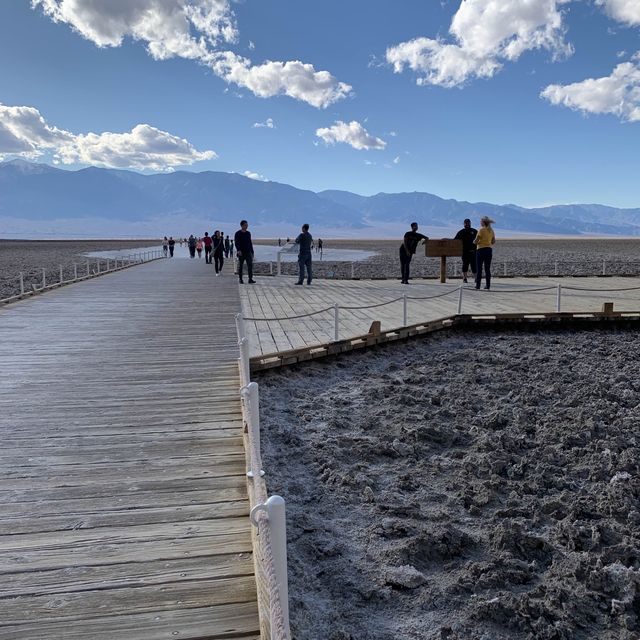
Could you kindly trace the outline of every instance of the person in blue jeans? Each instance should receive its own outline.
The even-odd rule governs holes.
[[[299,254],[298,258],[299,270],[299,276],[296,285],[302,285],[305,277],[305,270],[306,268],[307,280],[307,285],[310,285],[312,281],[312,250],[311,250],[313,239],[309,231],[309,224],[302,224],[302,231],[295,240],[295,243],[299,245]]]

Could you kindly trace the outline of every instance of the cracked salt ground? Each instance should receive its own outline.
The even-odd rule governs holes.
[[[575,332],[450,333],[323,362],[313,362],[260,375],[264,462],[271,491],[287,499],[292,633],[297,640],[432,640],[638,640],[640,636],[640,379],[636,373],[640,347],[639,333],[595,330]]]

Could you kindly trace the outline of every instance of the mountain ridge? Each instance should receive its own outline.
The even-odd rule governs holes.
[[[134,224],[145,224],[156,219],[179,221],[181,216],[200,221],[233,222],[245,217],[257,226],[300,224],[306,221],[315,227],[367,232],[388,225],[406,225],[414,219],[424,226],[451,228],[460,226],[463,219],[469,217],[476,223],[480,215],[490,215],[500,229],[515,232],[561,235],[640,235],[640,208],[624,209],[598,204],[570,204],[528,208],[513,204],[499,205],[486,202],[471,202],[445,198],[422,191],[394,193],[380,192],[370,197],[344,190],[327,190],[316,192],[277,182],[258,181],[237,173],[176,171],[169,173],[143,174],[127,170],[90,167],[77,170],[68,170],[18,159],[0,163],[0,217],[6,220],[45,221],[82,219],[86,225],[93,219],[110,219]]]

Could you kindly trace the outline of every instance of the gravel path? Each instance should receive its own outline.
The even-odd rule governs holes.
[[[640,381],[636,372],[640,353],[640,335],[636,332],[594,330],[575,332],[448,333],[400,346],[387,346],[325,362],[314,362],[258,375],[261,392],[264,461],[270,491],[287,499],[292,633],[296,640],[587,640],[637,640],[640,636]]]

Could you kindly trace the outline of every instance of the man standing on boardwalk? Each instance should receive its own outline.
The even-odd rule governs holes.
[[[399,251],[401,268],[401,284],[409,284],[410,270],[410,263],[412,258],[416,251],[417,247],[421,240],[426,243],[428,237],[417,232],[418,227],[418,223],[414,222],[411,225],[411,231],[405,233],[403,241]]]
[[[476,246],[474,242],[477,235],[477,230],[471,227],[471,223],[470,219],[465,219],[463,223],[464,227],[456,234],[455,239],[458,240],[462,240],[463,244],[462,266],[463,282],[467,283],[468,270],[470,266],[472,273],[475,277],[476,271]]]
[[[225,258],[229,259],[230,247],[230,240],[228,235],[227,235],[225,240],[224,241],[224,250]],[[224,238],[224,232],[221,232],[221,233]]]
[[[299,244],[299,254],[298,258],[299,270],[299,276],[296,285],[302,285],[305,277],[305,269],[306,267],[307,279],[307,285],[310,285],[312,280],[312,251],[313,239],[309,231],[309,224],[306,223],[302,225],[302,231],[295,240],[295,244]]]
[[[247,281],[251,284],[256,283],[253,279],[253,262],[254,252],[251,238],[251,234],[248,230],[248,223],[245,219],[240,222],[240,229],[235,233],[234,240],[235,248],[238,259],[238,268],[239,282],[243,284],[243,266],[246,261],[249,280]]]

